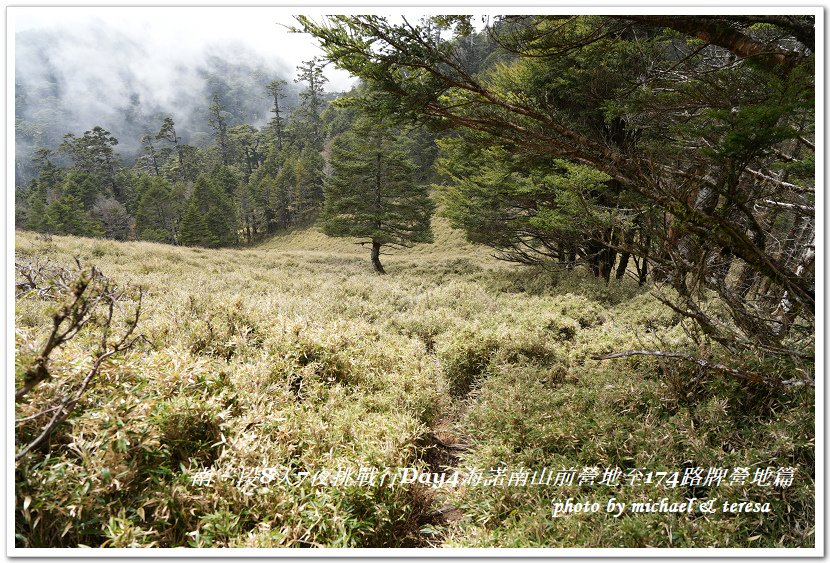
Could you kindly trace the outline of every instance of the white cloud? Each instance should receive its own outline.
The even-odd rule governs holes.
[[[303,61],[323,54],[312,37],[302,34],[291,34],[284,26],[294,24],[293,13],[307,12],[303,8],[227,7],[20,7],[8,9],[15,32],[33,29],[48,29],[73,33],[79,44],[66,47],[76,51],[84,47],[84,36],[89,37],[94,33],[111,33],[130,40],[140,46],[143,61],[123,61],[155,83],[154,77],[162,77],[178,72],[177,66],[190,62],[207,47],[222,48],[235,43],[244,45],[265,59],[292,70]],[[325,73],[329,81],[328,89],[335,91],[347,90],[355,81],[348,73],[335,69],[330,64]],[[136,54],[95,52],[92,48],[85,56],[113,59]],[[100,68],[110,68],[108,63]]]

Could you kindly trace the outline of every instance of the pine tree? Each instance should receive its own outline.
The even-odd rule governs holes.
[[[219,243],[218,239],[211,233],[204,215],[203,215],[195,198],[191,198],[188,203],[183,214],[180,226],[180,241],[182,245],[189,246],[218,247]]]
[[[175,243],[177,238],[176,220],[179,212],[177,203],[174,198],[171,187],[167,181],[160,177],[151,177],[144,176],[146,185],[142,187],[142,193],[136,214],[136,231],[139,239],[158,242]]]
[[[325,164],[323,157],[314,147],[305,146],[293,165],[294,187],[294,201],[300,219],[304,218],[318,209],[323,201],[324,193],[323,186],[324,182],[323,171]]]
[[[232,196],[241,182],[236,169],[228,166],[218,165],[212,169],[210,176],[211,182],[222,190],[227,196]]]
[[[284,90],[287,84],[285,80],[278,79],[270,82],[266,88],[267,93],[274,99],[274,105],[271,111],[275,115],[270,122],[274,131],[278,149],[282,149],[283,144],[282,129],[283,118],[281,116],[280,100],[285,98]]]
[[[50,161],[50,157],[52,153],[49,149],[41,148],[36,151],[32,159],[36,169],[38,172],[38,176],[36,180],[41,190],[53,190],[60,182],[64,175],[64,170],[60,168]]]
[[[139,161],[143,162],[147,168],[151,170],[156,176],[160,176],[159,164],[162,159],[162,155],[153,144],[153,137],[146,133],[141,139],[141,141],[145,154],[139,158]]]
[[[38,191],[33,191],[30,195],[28,202],[29,206],[25,225],[28,229],[40,232],[46,231],[48,227],[48,222],[46,221],[45,214],[47,207],[43,195]]]
[[[92,208],[99,196],[106,195],[106,188],[102,186],[100,177],[87,172],[71,170],[65,176],[60,185],[60,192],[73,195],[79,199],[87,210]]]
[[[173,144],[178,157],[178,174],[179,180],[184,180],[185,176],[184,149],[180,142],[181,138],[176,133],[174,120],[169,116],[164,118],[162,125],[159,131],[156,135],[156,139],[163,140]]]
[[[91,237],[103,236],[103,231],[100,225],[89,216],[80,198],[70,193],[66,193],[58,199],[52,202],[45,211],[45,228],[49,233]]]
[[[209,108],[209,124],[214,130],[222,164],[227,165],[231,163],[230,150],[228,140],[228,129],[227,120],[225,116],[226,113],[221,103],[217,94],[214,94]]]
[[[64,136],[64,141],[60,146],[60,150],[69,155],[75,163],[75,169],[98,177],[102,182],[109,186],[117,200],[122,198],[121,187],[118,183],[116,173],[119,166],[119,157],[115,154],[113,147],[118,144],[118,140],[99,125],[90,130],[84,132],[83,136],[79,138],[70,133]]]
[[[51,162],[50,158],[52,154],[47,148],[41,148],[36,151],[32,159],[39,174],[30,184],[25,197],[25,204],[27,208],[25,215],[25,223],[26,228],[36,231],[42,232],[48,229],[45,213],[47,208],[47,203],[57,197],[62,192],[60,187],[66,172]]]
[[[295,113],[299,118],[300,123],[295,123],[295,127],[299,126],[303,130],[304,136],[309,136],[312,144],[318,150],[322,148],[322,136],[321,115],[324,102],[324,84],[328,81],[323,74],[323,66],[318,58],[313,58],[309,61],[305,61],[297,67],[298,75],[294,82],[307,82],[307,88],[300,92],[301,105]]]
[[[435,207],[429,196],[428,187],[414,183],[415,167],[406,149],[405,139],[384,125],[361,117],[352,129],[336,139],[332,146],[330,163],[332,172],[325,185],[325,204],[320,219],[324,232],[330,236],[362,238],[372,245],[371,262],[378,273],[386,273],[380,261],[380,251],[383,246],[409,247],[416,243],[432,243],[431,215]]]
[[[237,242],[237,228],[236,211],[232,201],[224,192],[221,187],[217,186],[204,176],[200,176],[195,182],[194,189],[183,215],[180,227],[180,240],[183,245],[214,247],[233,245]]]

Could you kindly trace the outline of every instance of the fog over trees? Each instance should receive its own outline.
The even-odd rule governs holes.
[[[181,49],[161,54],[141,41],[140,32],[128,34],[91,24],[80,28],[30,29],[16,33],[15,64],[15,152],[16,185],[26,184],[36,175],[31,159],[37,148],[57,148],[68,131],[78,135],[98,124],[120,140],[119,152],[129,165],[142,150],[140,138],[158,130],[158,122],[169,114],[175,114],[179,134],[185,144],[203,146],[213,140],[209,123],[209,102],[214,93],[228,113],[228,127],[246,123],[261,126],[268,122],[273,103],[265,88],[272,80],[285,79],[282,104],[286,108],[296,107],[301,87],[293,82],[295,65],[277,54],[266,56],[243,43],[216,42],[189,48],[184,38]]]

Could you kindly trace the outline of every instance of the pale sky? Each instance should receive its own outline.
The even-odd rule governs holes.
[[[142,43],[149,55],[148,66],[154,67],[163,75],[170,71],[162,66],[190,60],[189,55],[201,52],[206,45],[241,43],[266,58],[284,61],[292,69],[304,61],[323,54],[312,37],[304,34],[291,34],[282,26],[296,23],[292,16],[296,13],[308,13],[305,8],[227,7],[21,7],[7,9],[14,32],[36,29],[79,30],[90,26],[105,27],[108,31]],[[347,91],[355,81],[347,72],[338,70],[330,65],[324,70],[328,80],[327,91]]]

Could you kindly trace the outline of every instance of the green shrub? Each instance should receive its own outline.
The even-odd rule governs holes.
[[[220,454],[219,446],[222,436],[220,410],[214,401],[197,400],[187,396],[181,396],[158,403],[151,417],[159,429],[161,444],[170,454],[173,467],[210,466]]]

